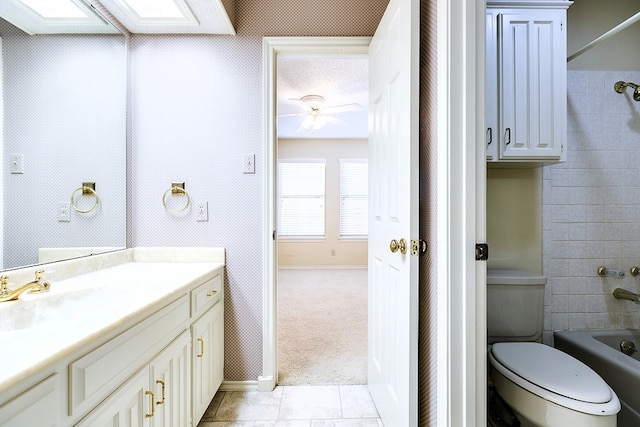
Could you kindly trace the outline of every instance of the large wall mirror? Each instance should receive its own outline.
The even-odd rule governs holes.
[[[127,78],[126,39],[122,34],[28,34],[4,19],[0,19],[2,114],[0,124],[2,139],[2,218],[0,232],[2,240],[0,269],[9,269],[118,248],[126,247],[126,118]],[[95,183],[95,193],[82,189],[84,183]]]

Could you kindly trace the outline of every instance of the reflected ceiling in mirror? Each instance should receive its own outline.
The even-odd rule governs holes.
[[[48,248],[48,260],[126,246],[126,117],[127,79],[126,40],[122,34],[76,34],[30,35],[5,20],[0,18],[0,41],[2,60],[2,124],[3,162],[2,187],[2,270],[40,263],[41,248]],[[78,190],[87,182],[94,183],[97,198]]]

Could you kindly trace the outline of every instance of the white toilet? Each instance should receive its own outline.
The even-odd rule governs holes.
[[[537,426],[554,427],[615,427],[620,405],[618,397],[599,375],[586,365],[571,356],[549,346],[539,343],[543,328],[544,287],[546,282],[545,277],[518,270],[489,270],[487,274],[487,321],[489,350],[488,354],[490,379],[495,392],[504,400],[518,420],[521,427]]]

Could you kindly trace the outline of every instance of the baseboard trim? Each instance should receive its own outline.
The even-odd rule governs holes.
[[[258,386],[258,390],[264,392],[269,392],[273,390],[276,386],[276,382],[274,376],[270,375],[266,376],[259,376],[257,384]]]
[[[219,389],[221,391],[258,391],[258,381],[223,381]]]

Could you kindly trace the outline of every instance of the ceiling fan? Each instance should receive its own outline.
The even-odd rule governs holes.
[[[336,123],[344,123],[344,121],[332,115],[345,112],[356,111],[362,108],[360,104],[353,103],[324,107],[325,98],[319,95],[306,95],[299,98],[289,98],[289,100],[297,103],[301,103],[305,111],[302,112],[279,115],[279,117],[292,117],[297,116],[304,117],[297,130],[299,132],[304,130],[314,132],[324,126],[330,121]]]

